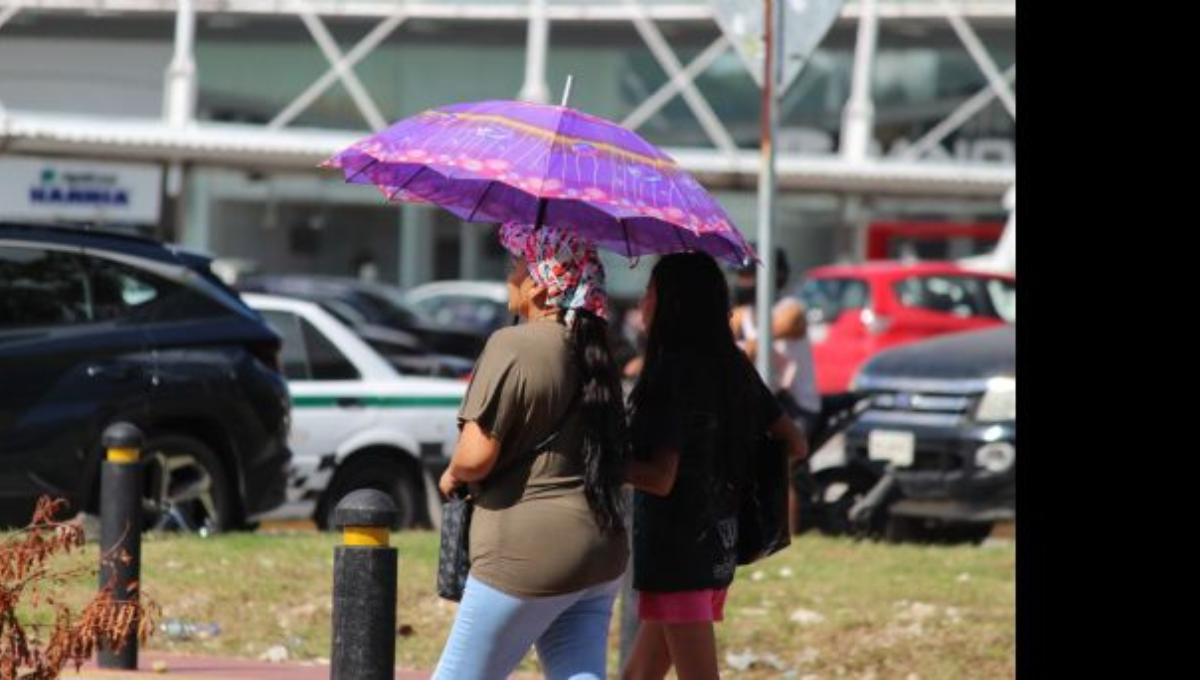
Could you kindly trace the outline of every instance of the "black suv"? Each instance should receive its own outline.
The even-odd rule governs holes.
[[[290,451],[285,444],[290,423],[290,399],[279,366],[280,337],[209,270],[209,258],[167,247],[154,241],[87,230],[0,224],[0,527],[25,525],[38,495],[65,496],[76,510],[97,512],[102,430],[113,421],[126,420],[140,426],[148,438],[143,454],[149,523],[205,532],[237,528],[283,502]]]

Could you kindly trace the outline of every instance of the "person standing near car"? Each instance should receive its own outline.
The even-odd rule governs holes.
[[[719,676],[713,623],[723,620],[724,602],[737,565],[738,505],[748,473],[747,461],[765,432],[787,442],[790,459],[801,458],[807,453],[801,436],[733,339],[729,323],[729,293],[723,272],[712,257],[703,253],[678,253],[665,256],[655,265],[640,308],[648,331],[644,366],[630,399],[632,454],[627,478],[634,489],[633,535],[634,587],[638,592],[638,613],[641,623],[623,677],[633,680],[662,679],[673,665],[680,680],[707,680]]]
[[[508,278],[509,310],[525,322],[493,333],[479,359],[458,418],[463,432],[439,487],[445,495],[466,484],[475,501],[469,536],[470,572],[457,614],[434,675],[435,679],[486,680],[508,676],[534,644],[548,678],[599,680],[605,678],[607,638],[612,605],[629,557],[622,488],[628,442],[620,377],[608,345],[604,270],[594,246],[562,228],[511,223],[501,226],[500,241],[514,257]]]
[[[772,326],[773,344],[772,357],[774,382],[771,386],[784,410],[803,430],[806,440],[815,434],[822,408],[822,401],[818,389],[812,345],[807,336],[806,310],[802,302],[794,296],[781,296],[772,309]],[[753,362],[759,350],[755,304],[757,292],[757,270],[754,264],[737,270],[735,277],[734,294],[735,307],[731,316],[731,326],[738,341]],[[785,287],[790,274],[789,262],[783,249],[775,249],[776,294],[781,293]],[[793,533],[797,528],[799,502],[794,484],[788,493]]]

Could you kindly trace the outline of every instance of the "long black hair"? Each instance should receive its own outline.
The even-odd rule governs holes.
[[[714,441],[713,488],[740,488],[744,475],[743,454],[752,443],[756,428],[754,407],[759,403],[749,371],[754,370],[734,339],[730,321],[730,293],[725,277],[715,260],[705,253],[678,253],[662,257],[652,270],[651,280],[655,293],[655,309],[647,331],[647,346],[641,376],[630,397],[630,417],[635,431],[640,430],[641,420],[651,413],[661,414],[663,408],[684,408],[679,404],[652,404],[657,392],[655,383],[662,374],[662,367],[669,355],[690,351],[701,354],[704,362],[704,376],[691,376],[717,381],[718,415],[721,421],[721,441]]]
[[[601,530],[605,532],[619,531],[624,527],[624,507],[622,487],[629,443],[623,403],[623,393],[618,370],[611,349],[607,322],[588,311],[576,310],[569,333],[572,352],[581,377],[581,413],[584,420],[583,455],[585,470],[585,494],[590,508]]]

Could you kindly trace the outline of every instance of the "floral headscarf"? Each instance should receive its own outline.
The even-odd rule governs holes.
[[[501,226],[499,238],[502,245],[514,256],[524,258],[530,275],[536,284],[547,288],[547,304],[566,310],[565,322],[570,325],[577,309],[585,310],[601,318],[607,319],[607,295],[605,287],[605,271],[594,244],[570,231],[545,225],[538,229],[527,223],[507,222]]]

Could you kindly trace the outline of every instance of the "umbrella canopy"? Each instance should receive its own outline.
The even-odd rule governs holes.
[[[347,181],[377,186],[389,200],[437,204],[468,222],[518,222],[574,229],[599,247],[631,257],[698,250],[740,265],[757,258],[717,201],[671,158],[633,132],[611,122],[567,107],[516,101],[497,100],[453,105],[421,112],[348,147],[322,164],[342,170]]]

